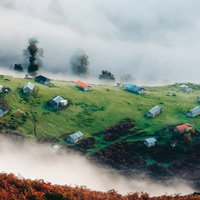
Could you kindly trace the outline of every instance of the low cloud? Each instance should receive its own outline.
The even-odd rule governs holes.
[[[158,182],[147,179],[145,176],[139,176],[132,179],[128,179],[118,174],[116,171],[96,166],[84,157],[74,153],[60,152],[62,153],[53,153],[49,151],[49,146],[32,142],[19,143],[6,139],[1,136],[0,139],[0,157],[1,163],[0,168],[0,172],[14,173],[25,178],[36,179],[42,179],[54,184],[69,185],[73,186],[78,185],[86,186],[91,189],[96,190],[106,191],[110,189],[114,189],[122,194],[126,194],[129,192],[148,192],[151,196],[158,195],[179,193],[184,194],[188,194],[193,192],[193,190],[185,181],[176,179],[166,182]]]
[[[0,27],[1,31],[0,36],[0,65],[8,68],[9,66],[19,62],[23,62],[22,50],[27,47],[28,38],[35,36],[40,40],[39,46],[45,50],[43,61],[43,71],[47,72],[58,73],[69,75],[70,71],[70,59],[78,47],[84,49],[90,60],[90,76],[97,77],[101,70],[106,69],[112,72],[117,77],[124,73],[130,73],[140,82],[159,82],[164,80],[177,81],[184,81],[199,82],[198,76],[200,61],[199,55],[200,47],[200,41],[199,37],[200,29],[200,17],[199,10],[200,2],[197,0],[190,2],[186,0],[170,0],[164,3],[158,0],[144,0],[140,2],[136,0],[130,0],[108,1],[104,0],[98,1],[87,0],[83,1],[47,0],[42,1],[36,0],[0,0]]]

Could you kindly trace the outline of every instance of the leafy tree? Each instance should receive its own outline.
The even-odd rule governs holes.
[[[115,81],[115,78],[113,74],[112,73],[105,70],[102,70],[101,74],[99,75],[99,79],[102,80],[111,81]]]
[[[23,72],[23,66],[22,68],[21,64],[16,64],[15,63],[14,68],[15,71],[19,71]]]
[[[88,56],[84,53],[82,51],[80,55],[80,52],[76,53],[71,59],[71,67],[73,74],[78,75],[87,75],[89,71],[89,63]]]
[[[42,64],[42,63],[40,59],[40,57],[43,57],[44,50],[40,48],[38,48],[37,44],[39,43],[37,39],[36,38],[32,38],[28,40],[29,44],[27,48],[27,49],[24,50],[24,56],[27,57],[28,57],[29,61],[28,69],[28,73],[35,74],[36,74],[36,73],[39,69]]]
[[[120,81],[123,82],[130,82],[134,81],[134,79],[132,75],[130,74],[124,74],[120,76]]]

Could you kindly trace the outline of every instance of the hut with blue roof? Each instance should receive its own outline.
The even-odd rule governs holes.
[[[134,85],[130,83],[127,83],[125,89],[126,87],[126,90],[139,94],[145,94],[146,92],[147,91],[143,88],[139,86]]]
[[[1,109],[0,110],[0,117],[1,117],[8,113],[9,109],[10,108],[6,108],[6,110],[4,109],[5,110]]]
[[[155,138],[149,138],[144,140],[144,146],[145,144],[148,148],[151,147],[155,146],[155,145],[157,141]]]
[[[79,131],[75,133],[70,135],[67,139],[67,142],[71,143],[75,143],[82,139],[82,138],[84,134],[81,132]]]
[[[146,116],[152,118],[156,116],[157,115],[162,112],[162,106],[156,106],[150,110],[146,113]]]
[[[1,118],[4,114],[4,112],[1,108],[0,110],[0,116]]]

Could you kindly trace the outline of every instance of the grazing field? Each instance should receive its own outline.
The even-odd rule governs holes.
[[[94,162],[107,165],[119,171],[123,174],[130,176],[140,172],[145,174],[150,177],[160,179],[174,177],[182,177],[193,182],[196,188],[200,189],[200,163],[200,122],[199,124],[200,117],[192,118],[186,117],[186,112],[195,107],[198,106],[197,97],[200,93],[200,85],[187,84],[193,88],[193,92],[188,93],[180,91],[180,84],[156,87],[145,87],[148,92],[144,95],[140,95],[129,92],[122,88],[114,86],[92,85],[94,91],[88,92],[84,92],[75,87],[75,82],[68,82],[54,81],[48,86],[37,83],[33,80],[28,80],[17,78],[0,76],[0,84],[10,88],[11,92],[4,96],[0,103],[0,107],[5,105],[9,106],[10,110],[7,114],[0,119],[0,132],[20,140],[24,138],[35,139],[40,142],[48,142],[51,144],[59,144],[80,152],[85,155]],[[69,100],[69,105],[61,110],[55,111],[47,106],[47,102],[58,95]],[[183,134],[175,134],[173,130],[174,126],[185,123],[190,123],[196,128],[189,133]],[[66,138],[72,133],[79,131],[83,132],[84,136],[82,140],[75,144],[70,144],[66,143]],[[156,105],[161,105],[164,111],[154,118],[148,118],[145,116],[146,112]],[[35,83],[34,93],[30,95],[26,95],[22,93],[22,87],[29,81]],[[143,144],[143,140],[150,137],[154,137],[158,140],[154,147],[148,148]],[[174,147],[170,146],[172,142],[176,143]]]
[[[79,130],[84,133],[84,139],[110,127],[115,124],[118,124],[125,119],[129,118],[133,120],[137,133],[144,132],[153,135],[157,131],[168,125],[172,125],[184,123],[190,123],[194,125],[197,130],[200,129],[199,117],[195,118],[187,118],[185,114],[187,111],[198,105],[197,101],[197,97],[200,93],[200,86],[194,85],[190,85],[195,91],[188,93],[180,92],[180,85],[176,85],[157,87],[145,87],[148,92],[144,95],[138,95],[127,91],[122,88],[111,86],[106,86],[92,85],[94,91],[88,92],[84,92],[75,87],[75,83],[71,82],[52,81],[51,85],[47,86],[37,83],[33,80],[31,80],[35,85],[34,94],[30,95],[26,95],[22,93],[22,88],[29,80],[10,77],[5,77],[1,76],[0,80],[0,84],[10,88],[12,90],[2,101],[9,105],[11,111],[0,120],[7,123],[6,129],[15,131],[31,138],[35,138],[34,129],[34,123],[36,127],[36,132],[38,139],[43,138],[48,138],[55,142],[60,142],[64,144],[64,140],[59,140],[62,136],[75,132]],[[71,104],[63,110],[54,112],[47,107],[47,101],[58,95],[60,95],[65,98],[70,100]],[[159,115],[152,119],[144,116],[147,111],[156,105],[163,105],[163,112]],[[135,140],[136,138],[128,139]]]

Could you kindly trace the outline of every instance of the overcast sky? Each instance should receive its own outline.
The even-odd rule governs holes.
[[[117,76],[124,73],[130,73],[138,80],[148,82],[160,80],[183,81],[187,81],[200,82],[199,78],[200,58],[200,14],[199,10],[200,4],[200,0],[168,0],[166,1],[156,0],[73,0],[0,0],[0,64],[8,66],[17,62],[22,62],[22,51],[27,45],[27,39],[35,36],[38,38],[40,47],[44,48],[43,70],[50,72],[67,73],[70,68],[69,63],[70,57],[80,48],[84,50],[89,57],[91,75],[98,75],[102,69],[106,69],[112,72]]]

